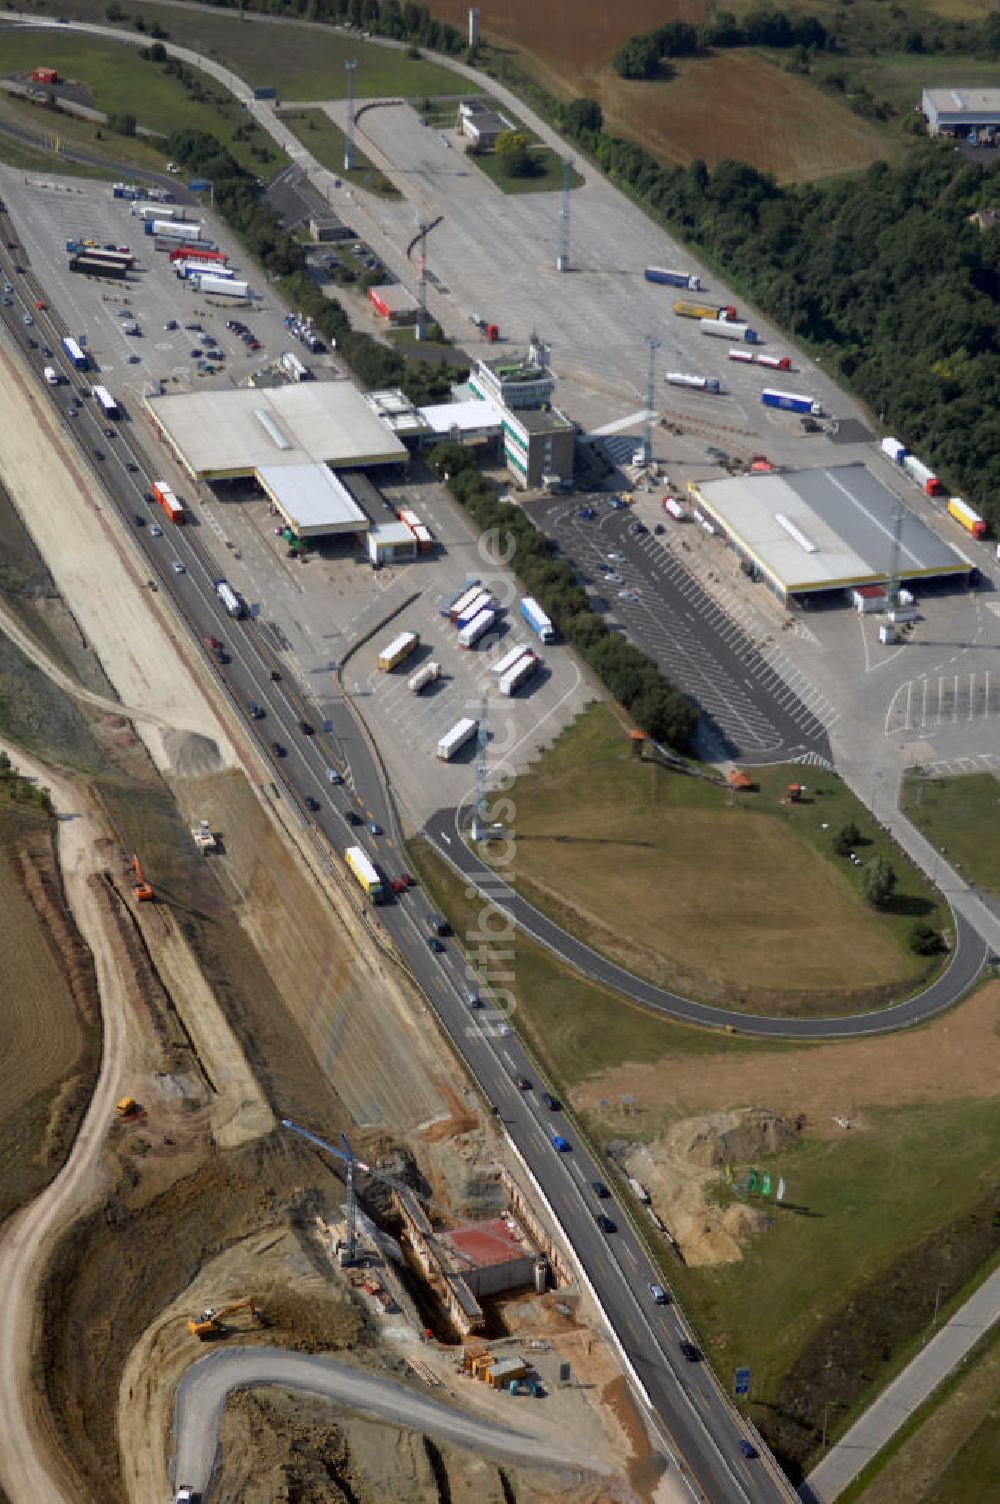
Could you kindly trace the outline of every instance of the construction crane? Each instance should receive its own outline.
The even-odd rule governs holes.
[[[256,1318],[260,1315],[252,1298],[247,1297],[229,1303],[218,1309],[208,1308],[198,1316],[189,1317],[187,1324],[189,1333],[203,1341],[226,1334],[227,1329],[224,1325],[224,1318],[243,1309],[248,1309],[252,1317]]]
[[[128,865],[133,872],[135,880],[132,887],[133,898],[138,902],[151,901],[154,897],[154,892],[152,886],[145,878],[138,855],[134,853]]]
[[[282,1119],[281,1125],[345,1164],[346,1168],[348,1197],[346,1237],[341,1252],[341,1264],[343,1268],[355,1261],[357,1246],[357,1212],[356,1173],[359,1169],[374,1179],[400,1193],[412,1197],[426,1208],[436,1211],[442,1220],[452,1220],[449,1209],[399,1179],[376,1169],[354,1156],[345,1134],[340,1134],[342,1148],[338,1148],[289,1119]],[[484,1237],[497,1236],[497,1241],[502,1242],[499,1236],[483,1230]],[[499,1109],[494,1105],[492,1109],[495,1116],[499,1116]]]

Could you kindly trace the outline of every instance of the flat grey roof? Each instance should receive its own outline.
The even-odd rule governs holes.
[[[399,439],[378,418],[359,391],[349,381],[313,381],[265,389],[209,390],[147,398],[147,407],[190,473],[207,478],[254,475],[261,467],[326,463],[338,469],[401,462],[407,453]]]
[[[288,522],[304,537],[367,531],[369,520],[339,479],[323,464],[310,465],[282,465],[258,467],[257,478]]]
[[[907,580],[965,573],[970,563],[905,506],[862,462],[774,474],[757,474],[695,484],[692,497],[787,591],[801,593],[868,583],[887,578],[891,568],[896,509],[902,509],[898,564],[899,575]]]
[[[949,115],[959,115],[964,113],[977,114],[981,113],[1000,114],[1000,88],[962,87],[953,88],[941,87],[933,87],[924,89],[924,96],[934,107],[936,111]]]

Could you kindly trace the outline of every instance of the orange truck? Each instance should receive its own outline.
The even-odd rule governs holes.
[[[183,523],[185,519],[185,513],[184,508],[167,482],[160,480],[152,482],[152,497],[161,507],[171,522],[175,524]]]

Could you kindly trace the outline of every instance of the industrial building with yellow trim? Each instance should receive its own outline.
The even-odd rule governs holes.
[[[826,467],[761,473],[688,484],[695,517],[723,534],[752,576],[763,582],[782,602],[886,582],[893,574],[904,583],[967,577],[973,562],[929,527],[861,462]]]

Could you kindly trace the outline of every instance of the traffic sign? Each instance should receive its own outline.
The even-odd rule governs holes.
[[[211,187],[211,182],[206,179],[196,179],[188,182],[187,187],[190,192],[208,192]]]
[[[734,1395],[736,1398],[745,1397],[749,1394],[751,1379],[751,1370],[747,1365],[739,1368],[735,1371],[734,1382]]]

